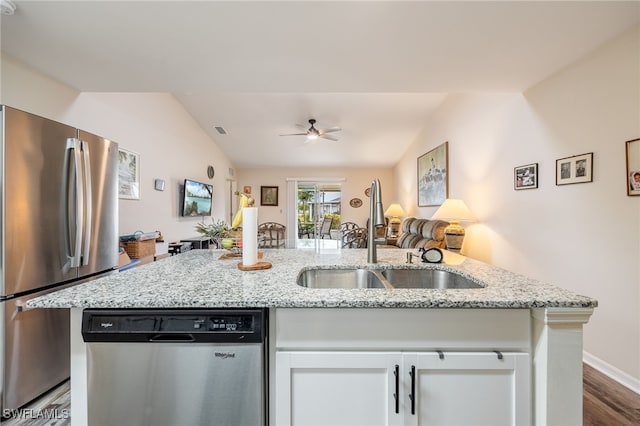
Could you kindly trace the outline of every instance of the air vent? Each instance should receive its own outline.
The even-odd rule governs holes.
[[[222,135],[226,135],[227,133],[225,129],[223,127],[219,126],[215,126],[215,128],[218,132],[218,133]]]

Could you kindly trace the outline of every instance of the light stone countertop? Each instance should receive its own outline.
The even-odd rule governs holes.
[[[237,268],[240,259],[218,260],[225,250],[195,250],[48,294],[28,301],[27,308],[126,308],[263,307],[320,307],[459,308],[519,308],[552,307],[580,308],[597,306],[596,300],[444,250],[445,262],[441,264],[424,264],[415,259],[412,265],[406,263],[407,250],[378,248],[378,264],[366,264],[367,249],[327,250],[317,252],[312,249],[266,249],[261,260],[272,263],[270,270],[242,271]],[[352,267],[387,268],[435,268],[453,271],[482,284],[484,288],[472,289],[316,289],[297,286],[296,281],[299,271],[320,266],[339,269]]]

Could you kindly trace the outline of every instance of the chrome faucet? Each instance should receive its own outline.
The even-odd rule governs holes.
[[[379,180],[377,178],[372,181],[370,192],[370,212],[367,242],[368,254],[367,263],[377,263],[376,238],[376,226],[385,225],[384,212],[382,203],[381,188]]]

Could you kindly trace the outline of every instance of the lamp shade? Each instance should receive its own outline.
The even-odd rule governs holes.
[[[407,214],[406,213],[400,205],[394,203],[389,206],[385,212],[385,216],[389,216],[396,217],[404,216]]]
[[[437,210],[431,218],[434,219],[460,222],[458,221],[474,222],[477,220],[466,205],[463,200],[457,199],[446,199],[444,203]]]

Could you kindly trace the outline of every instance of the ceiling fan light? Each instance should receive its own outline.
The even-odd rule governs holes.
[[[314,133],[310,133],[307,135],[307,139],[310,140],[316,140],[318,138],[318,134]]]

